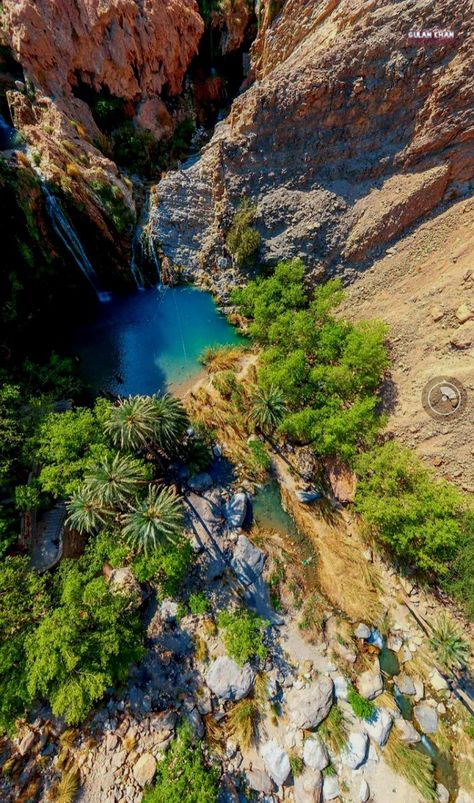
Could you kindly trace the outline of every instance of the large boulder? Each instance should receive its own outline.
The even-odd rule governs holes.
[[[156,768],[156,759],[149,753],[145,753],[135,762],[133,769],[133,774],[135,779],[140,786],[143,787],[151,783],[155,774]]]
[[[367,803],[370,797],[370,789],[368,784],[366,780],[362,779],[359,789],[359,799],[360,803]]]
[[[323,785],[323,801],[332,800],[339,797],[340,792],[338,778],[334,775],[329,775],[324,778]]]
[[[231,497],[226,503],[224,507],[224,515],[229,529],[238,529],[242,526],[246,516],[247,508],[247,495],[243,492],[238,492]]]
[[[294,689],[289,692],[286,697],[286,703],[290,721],[299,728],[306,729],[316,728],[325,718],[328,714],[331,708],[333,700],[333,681],[328,677],[322,676],[310,685],[310,686],[300,690]]]
[[[357,678],[356,683],[357,688],[360,694],[369,700],[373,699],[383,692],[383,681],[378,660],[376,659],[373,669],[366,670]]]
[[[438,726],[438,715],[436,709],[427,704],[421,704],[414,707],[414,717],[421,730],[425,734],[431,734],[436,733]]]
[[[380,746],[383,746],[386,742],[392,726],[393,722],[391,715],[386,709],[378,708],[376,711],[375,716],[369,721],[364,723],[364,727],[370,738]]]
[[[233,660],[225,656],[221,656],[215,660],[208,670],[206,677],[206,683],[213,693],[220,699],[237,701],[243,698],[250,692],[255,678],[255,674],[249,664],[246,664],[242,667],[238,666]]]
[[[416,694],[416,688],[413,680],[408,674],[402,673],[394,678],[396,685],[401,694],[408,695],[412,696]]]
[[[263,770],[253,769],[248,769],[245,773],[247,784],[251,790],[262,793],[265,795],[271,795],[274,790],[274,785],[271,779]]]
[[[329,764],[329,756],[325,744],[317,734],[305,740],[303,750],[303,756],[305,764],[312,769],[321,771]]]
[[[270,740],[261,747],[260,753],[264,762],[266,771],[272,780],[279,786],[283,785],[290,773],[291,769],[289,758],[284,749],[274,740]]]
[[[364,623],[359,623],[355,629],[354,632],[355,637],[361,639],[369,639],[371,631],[369,627]]]
[[[210,474],[205,472],[201,472],[192,476],[188,481],[188,485],[191,490],[196,493],[202,493],[211,488],[213,484],[213,480]]]
[[[397,730],[399,736],[402,741],[409,744],[413,744],[417,743],[421,740],[421,736],[412,723],[402,718],[400,718],[395,720],[395,726]]]
[[[255,581],[262,573],[265,561],[265,555],[261,550],[254,546],[248,538],[243,534],[239,536],[236,544],[231,562],[231,566],[239,580],[246,585],[252,585]]]
[[[294,779],[294,799],[295,803],[320,803],[322,796],[322,777],[320,772],[308,768]]]
[[[343,764],[350,769],[354,770],[360,767],[366,761],[368,752],[369,742],[367,734],[362,732],[352,732],[349,737],[345,746],[341,754],[341,759]]]

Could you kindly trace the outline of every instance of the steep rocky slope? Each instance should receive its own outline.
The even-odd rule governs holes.
[[[347,289],[347,297],[341,312],[349,318],[380,318],[388,323],[393,370],[385,395],[390,414],[389,430],[406,444],[416,449],[420,457],[446,477],[459,484],[468,492],[474,493],[474,470],[472,434],[474,427],[474,409],[472,403],[474,388],[474,269],[472,258],[474,250],[474,204],[471,200],[457,202],[448,210],[418,227],[403,239]],[[431,418],[422,407],[422,390],[429,380],[437,376],[454,377],[463,384],[471,400],[461,416],[442,421]]]
[[[278,16],[270,18],[274,3],[264,4],[260,34],[253,46],[250,86],[237,100],[196,163],[161,180],[155,192],[154,231],[165,254],[176,264],[209,270],[223,264],[225,230],[242,197],[248,197],[258,205],[258,226],[264,239],[263,257],[268,260],[300,255],[311,269],[319,266],[336,270],[355,268],[418,220],[471,190],[474,164],[472,104],[474,79],[470,65],[472,42],[468,1],[443,0],[435,4],[425,0],[396,2],[288,0]],[[407,37],[413,28],[454,30],[453,40],[417,41]]]

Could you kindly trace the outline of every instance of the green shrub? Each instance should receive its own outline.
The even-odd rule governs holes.
[[[378,412],[377,390],[389,361],[385,347],[386,328],[382,323],[374,321],[353,325],[335,318],[331,314],[343,297],[340,281],[333,280],[317,288],[312,294],[306,292],[304,284],[305,269],[300,259],[279,263],[271,276],[258,278],[232,294],[233,300],[250,320],[249,331],[251,337],[264,346],[261,356],[258,383],[261,388],[274,388],[281,400],[278,407],[279,431],[298,444],[311,445],[316,453],[337,455],[348,461],[352,461],[360,449],[371,445],[385,420]]]
[[[203,592],[197,592],[190,595],[188,602],[191,613],[195,615],[203,615],[207,613],[209,609],[209,601]]]
[[[122,234],[127,231],[131,230],[134,222],[134,216],[124,199],[118,187],[115,185],[96,180],[92,180],[89,184],[100,200],[105,211],[112,221],[118,233]]]
[[[292,774],[295,779],[298,776],[303,772],[304,768],[304,762],[302,758],[295,753],[290,753],[289,758],[290,765]]]
[[[107,688],[126,679],[130,664],[142,656],[142,629],[131,599],[126,594],[112,594],[102,576],[94,576],[86,559],[63,562],[55,582],[58,604],[44,616],[39,625],[26,639],[26,654],[27,688],[32,699],[39,698],[48,701],[55,716],[63,716],[68,724],[75,724],[83,720],[95,703],[103,697]]]
[[[268,623],[251,611],[243,608],[233,612],[223,611],[219,613],[217,621],[219,627],[223,632],[223,641],[229,656],[233,658],[241,665],[253,657],[264,659],[267,653],[263,640],[263,635]]]
[[[254,265],[256,261],[261,242],[261,236],[257,229],[251,225],[254,221],[256,216],[257,208],[247,200],[244,200],[235,214],[234,218],[226,238],[226,244],[235,261],[238,266],[243,267]]]
[[[467,539],[472,520],[466,501],[457,489],[445,481],[436,479],[431,471],[427,470],[414,453],[394,442],[389,442],[360,456],[356,463],[358,478],[356,501],[357,509],[374,532],[397,558],[434,578],[448,577],[450,561],[456,556],[458,546]]]
[[[355,715],[360,719],[369,721],[374,717],[376,710],[376,706],[369,700],[360,695],[352,686],[348,691],[348,701]]]
[[[188,724],[182,724],[178,729],[176,738],[169,748],[163,760],[158,763],[154,785],[144,794],[143,803],[216,803],[218,791],[218,774],[217,769],[207,764],[204,758],[200,743],[193,739],[191,728]]]

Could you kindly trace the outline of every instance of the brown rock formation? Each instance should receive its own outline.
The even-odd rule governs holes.
[[[191,59],[196,52],[204,26],[195,0],[142,0],[36,0],[4,0],[4,24],[9,43],[18,61],[22,64],[30,79],[52,94],[69,93],[79,80],[97,90],[106,87],[112,95],[135,101],[153,97],[160,94],[166,88],[169,94],[179,93],[184,75]]]
[[[253,46],[253,85],[235,100],[228,118],[220,125],[197,163],[185,171],[168,175],[156,188],[154,222],[156,236],[171,261],[191,268],[196,276],[202,268],[209,272],[223,253],[225,230],[242,196],[251,198],[258,206],[258,226],[264,239],[263,258],[270,260],[300,255],[310,267],[341,271],[358,265],[423,217],[469,191],[474,172],[473,77],[471,56],[473,43],[469,0],[416,1],[288,0],[273,21],[269,3],[264,7],[259,36]],[[407,38],[413,28],[454,30],[454,40],[417,41]]]

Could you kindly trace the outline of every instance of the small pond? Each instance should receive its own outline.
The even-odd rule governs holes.
[[[256,524],[263,529],[271,530],[280,534],[298,556],[305,570],[305,575],[310,582],[314,580],[314,567],[315,553],[311,542],[301,534],[297,528],[293,519],[283,508],[279,486],[277,481],[274,477],[258,491],[252,501],[253,519]]]
[[[245,341],[218,310],[211,295],[191,286],[163,287],[134,292],[124,297],[112,297],[108,303],[100,304],[94,317],[88,320],[75,334],[69,350],[80,358],[80,372],[94,394],[106,392],[116,395],[151,394],[157,391],[175,390],[198,377],[202,369],[199,358],[205,348],[211,345],[227,345]]]

